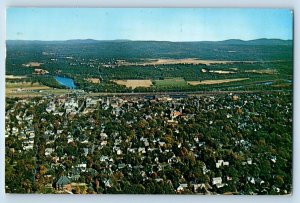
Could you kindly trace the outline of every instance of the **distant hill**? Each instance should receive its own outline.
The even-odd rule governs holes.
[[[258,39],[245,41],[243,40],[231,39],[223,41],[219,41],[218,43],[232,45],[292,45],[293,41],[291,40],[272,39],[261,38],[263,39]]]
[[[107,40],[84,39],[79,39],[61,40],[63,41],[58,40],[52,41],[30,40],[7,40],[7,43],[11,44],[20,43],[50,43],[50,44],[55,43],[93,43],[114,42],[128,42],[149,43],[175,43],[173,44],[180,43],[189,43],[210,44],[218,44],[239,45],[292,45],[293,41],[291,40],[274,39],[260,38],[262,39],[249,40],[231,39],[220,41],[194,41],[178,42],[166,41],[144,40],[137,40],[139,41],[125,39]]]
[[[292,60],[293,53],[292,40],[268,39],[260,39],[245,41],[237,39],[231,39],[223,41],[211,41],[189,42],[154,41],[133,41],[124,39],[114,40],[75,39],[74,40],[58,41],[37,41],[7,40],[7,47],[8,55],[11,51],[38,52],[36,53],[49,52],[59,55],[87,56],[93,58],[104,58],[127,59],[150,58],[192,58],[226,60]]]

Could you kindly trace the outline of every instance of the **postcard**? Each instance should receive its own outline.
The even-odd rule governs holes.
[[[6,51],[5,158],[5,193],[64,194],[186,194],[209,195],[227,194],[232,195],[287,195],[292,193],[292,171],[293,135],[292,131],[293,93],[293,11],[285,9],[206,8],[7,8]]]

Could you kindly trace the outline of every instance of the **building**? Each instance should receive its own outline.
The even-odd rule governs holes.
[[[55,185],[56,186],[56,190],[64,190],[71,191],[72,189],[71,185],[71,181],[65,176],[61,176],[58,180]]]
[[[48,74],[49,72],[47,70],[41,69],[35,69],[33,73],[33,74],[40,75]]]

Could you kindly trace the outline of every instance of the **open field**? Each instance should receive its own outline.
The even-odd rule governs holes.
[[[23,79],[28,77],[26,76],[20,76],[10,75],[6,75],[5,78],[8,79],[12,79],[10,80],[15,79]]]
[[[35,62],[30,62],[26,64],[22,64],[23,66],[28,67],[41,67],[39,66],[43,63]]]
[[[154,80],[155,82],[155,86],[159,87],[162,86],[185,86],[187,85],[186,81],[182,78],[178,77],[179,78],[167,78],[163,80]]]
[[[50,89],[50,87],[37,83],[22,82],[12,83],[8,83],[10,82],[6,83],[6,90],[15,91],[13,90],[17,91],[20,90],[18,91],[25,90],[41,90]]]
[[[112,81],[119,85],[124,85],[128,88],[130,88],[134,89],[138,87],[150,87],[152,85],[152,81],[150,80],[114,80]]]
[[[28,97],[41,96],[50,94],[54,94],[56,95],[60,94],[64,94],[68,92],[68,90],[66,89],[54,89],[50,87],[37,83],[22,82],[16,83],[8,83],[7,81],[6,86],[6,96],[11,97]]]
[[[141,65],[143,66],[148,65],[159,65],[186,64],[191,64],[195,65],[202,64],[206,65],[217,64],[229,64],[242,62],[249,63],[254,63],[257,61],[234,61],[216,60],[203,60],[195,58],[187,58],[183,59],[146,59],[145,61],[141,62],[133,63],[127,62],[123,60],[119,63],[117,64],[120,65],[124,66]]]
[[[276,70],[272,69],[264,69],[262,70],[245,70],[246,73],[251,73],[266,74],[275,74],[278,72]]]
[[[85,80],[91,83],[96,84],[100,84],[100,79],[98,78],[86,78]]]
[[[190,85],[208,85],[217,84],[226,83],[240,81],[250,79],[248,78],[238,78],[234,79],[229,79],[215,80],[211,80],[195,81],[188,81],[187,83]]]
[[[237,72],[231,71],[217,70],[212,70],[208,72],[212,73],[223,74],[232,74]]]

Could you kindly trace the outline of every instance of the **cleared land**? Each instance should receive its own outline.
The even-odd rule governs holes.
[[[212,73],[225,74],[232,74],[237,72],[231,71],[217,70],[212,70],[208,72]]]
[[[86,78],[85,80],[91,83],[98,84],[100,84],[100,79],[98,78]]]
[[[31,90],[41,90],[50,89],[50,87],[36,83],[25,82],[9,83],[10,82],[6,83],[6,90],[14,91]]]
[[[246,73],[251,73],[266,74],[275,74],[278,72],[276,70],[272,69],[264,69],[262,70],[245,70]]]
[[[18,76],[10,75],[6,75],[5,78],[8,79],[23,79],[28,77],[26,76]]]
[[[68,92],[68,90],[66,89],[54,89],[50,87],[37,83],[22,82],[12,83],[7,82],[6,85],[6,96],[11,97],[30,97],[46,95],[51,94],[64,94]]]
[[[22,64],[23,66],[28,67],[41,67],[39,66],[43,63],[35,62],[30,62],[26,64]]]
[[[185,58],[183,59],[144,59],[143,61],[137,62],[128,62],[124,60],[119,60],[117,63],[118,66],[137,66],[156,65],[163,65],[182,64],[191,64],[195,65],[202,64],[208,65],[215,64],[225,64],[242,63],[240,62],[247,63],[252,63],[261,62],[259,61],[237,61],[217,60],[203,60],[195,58]]]
[[[162,86],[186,86],[187,84],[187,82],[182,78],[167,78],[163,80],[154,80],[155,82],[155,86],[159,86],[157,87]]]
[[[197,65],[202,64],[206,65],[219,64],[225,64],[244,63],[252,64],[255,63],[260,63],[263,61],[248,60],[250,61],[238,60],[230,61],[232,60],[204,60],[196,58],[192,58],[174,59],[152,59],[148,58],[150,59],[142,59],[141,61],[137,62],[129,62],[125,60],[117,60],[116,65],[119,66],[137,66],[156,65],[163,65],[182,64],[188,64]],[[267,60],[263,62],[280,62],[283,60]],[[109,64],[107,64],[103,66],[112,66]]]
[[[138,87],[150,87],[152,85],[152,81],[150,80],[114,80],[112,81],[119,85],[124,85],[128,88],[130,88],[134,89]]]
[[[187,83],[190,85],[206,85],[217,84],[226,83],[240,81],[250,79],[248,78],[238,78],[234,79],[229,79],[215,80],[211,80],[195,81],[188,81]]]
[[[117,65],[129,66],[136,65],[143,65],[141,66],[150,65],[164,65],[181,64],[191,64],[195,65],[202,64],[208,65],[213,64],[224,64],[233,63],[237,61],[222,61],[206,60],[202,60],[194,58],[187,58],[185,59],[149,59],[142,62],[132,63],[128,62],[124,62],[124,61]]]

